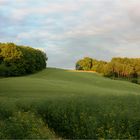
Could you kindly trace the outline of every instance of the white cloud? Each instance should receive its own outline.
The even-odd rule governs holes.
[[[135,44],[136,43],[131,44],[131,46],[128,45],[130,44],[125,43],[122,45],[117,47],[114,51],[117,57],[118,56],[123,57],[127,57],[140,58],[140,52],[139,54],[140,50],[140,47]]]
[[[140,57],[139,49],[140,43],[140,1],[138,0],[46,0],[39,1],[35,0],[0,0],[0,5],[4,5],[0,10],[0,15],[4,20],[0,24],[1,26],[5,25],[0,31],[2,34],[1,40],[8,41],[14,41],[20,44],[30,45],[37,48],[45,48],[49,57],[49,65],[53,66],[57,66],[64,67],[65,65],[68,67],[72,67],[75,61],[85,55],[101,59],[108,59],[114,56],[123,56]],[[5,2],[9,2],[6,6]],[[56,57],[58,58],[56,61]]]
[[[7,2],[7,0],[0,0],[0,5],[8,3]]]

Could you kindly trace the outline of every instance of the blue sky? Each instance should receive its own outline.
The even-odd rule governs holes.
[[[76,61],[82,57],[87,56],[99,59],[109,60],[113,57],[119,56],[124,57],[140,57],[140,0],[0,0],[0,42],[13,42],[20,45],[26,45],[42,49],[46,51],[48,56],[48,66],[52,67],[69,68],[74,68]]]

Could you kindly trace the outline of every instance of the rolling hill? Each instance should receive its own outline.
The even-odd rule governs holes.
[[[113,80],[103,77],[96,73],[89,73],[77,72],[66,70],[51,68],[47,68],[47,69],[32,75],[25,76],[21,77],[3,78],[0,79],[0,107],[1,119],[8,117],[14,112],[26,112],[30,111],[41,117],[45,123],[47,123],[48,127],[53,130],[55,134],[63,138],[122,138],[126,139],[131,138],[140,138],[140,114],[139,110],[140,106],[140,87],[139,85],[123,81]],[[7,112],[13,112],[10,114]]]

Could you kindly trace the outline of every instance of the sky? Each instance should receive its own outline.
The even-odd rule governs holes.
[[[13,42],[19,45],[25,45],[44,50],[47,54],[48,58],[48,66],[51,67],[65,68],[74,69],[76,61],[84,57],[90,57],[103,60],[109,61],[113,57],[140,57],[140,0],[0,0],[0,42]]]

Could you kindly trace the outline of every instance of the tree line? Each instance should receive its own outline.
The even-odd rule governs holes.
[[[45,53],[43,51],[26,46],[20,46],[13,43],[0,43],[0,76],[18,76],[23,75],[30,74],[43,69],[47,67],[46,66],[47,57]]]
[[[97,72],[102,74],[107,77],[124,79],[129,80],[136,83],[138,82],[138,78],[140,75],[140,58],[119,58],[121,57],[111,58],[113,59],[109,62],[104,61],[100,60],[93,59],[88,57],[83,58],[76,62],[76,70],[96,71]]]

